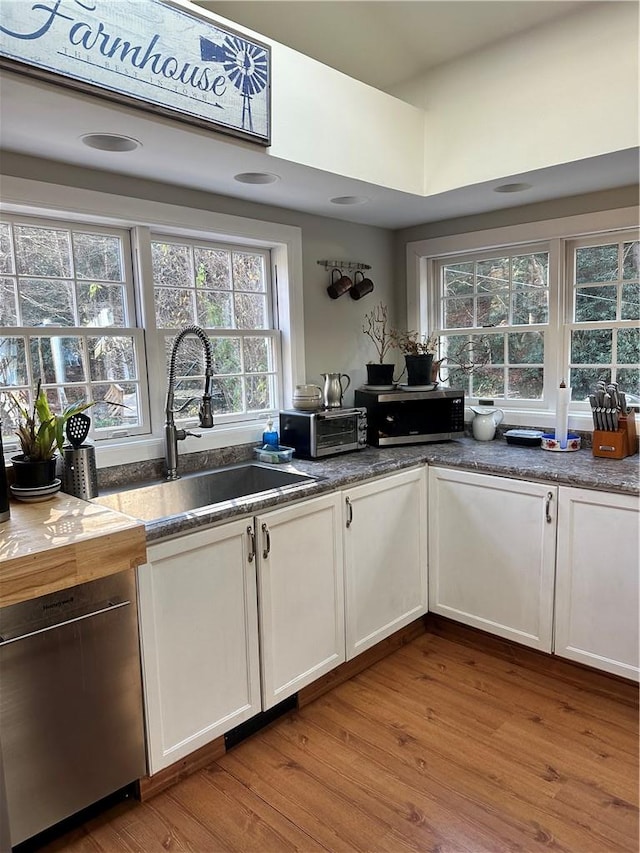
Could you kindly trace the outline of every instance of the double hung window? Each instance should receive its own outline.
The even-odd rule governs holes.
[[[425,257],[423,293],[428,295],[425,317],[430,330],[439,336],[440,378],[449,385],[463,388],[470,401],[490,397],[506,407],[534,413],[555,409],[555,390],[563,379],[571,385],[573,412],[588,411],[588,398],[598,379],[617,383],[633,403],[640,403],[640,300],[639,291],[640,245],[637,232],[619,230],[578,237],[557,237],[526,245],[522,243]]]
[[[0,223],[0,410],[4,445],[11,446],[18,416],[15,400],[30,408],[39,382],[56,412],[78,400],[92,401],[92,438],[97,440],[142,435],[161,437],[168,367],[175,336],[186,326],[197,325],[205,329],[213,351],[215,421],[232,427],[254,424],[280,408],[281,386],[280,333],[277,328],[269,249],[152,232],[147,227],[119,228],[65,221],[5,215]],[[176,355],[176,419],[186,425],[195,421],[205,373],[204,353],[198,338],[186,335]]]
[[[205,329],[212,345],[214,374],[214,408],[218,420],[231,420],[275,410],[278,406],[278,332],[274,329],[269,272],[269,253],[210,243],[152,236],[151,246],[156,327],[164,342],[165,356],[168,364],[175,335],[183,327],[195,324]],[[197,401],[189,401],[204,385],[204,353],[198,340],[186,337],[177,355],[177,408],[185,407],[179,417],[194,417],[197,412]]]
[[[640,403],[640,300],[639,283],[640,261],[640,242],[631,235],[613,235],[605,241],[601,236],[573,241],[567,245],[567,274],[568,284],[567,326],[570,335],[569,358],[572,395],[575,400],[584,400],[593,389],[594,374],[608,382],[617,382],[621,390],[631,393]]]
[[[92,400],[98,402],[91,412],[96,437],[109,435],[120,429],[131,435],[147,429],[143,334],[136,324],[129,238],[127,231],[71,225],[59,222],[11,218],[0,223],[0,383],[2,430],[11,441],[16,415],[12,397],[28,407],[33,401],[34,389],[40,382],[56,412],[79,400]]]
[[[545,246],[535,246],[439,260],[437,266],[438,296],[435,323],[440,339],[440,358],[444,358],[442,371],[451,385],[464,388],[468,396],[504,399],[537,400],[543,398],[545,345],[549,323],[550,292],[549,271],[549,249]]]

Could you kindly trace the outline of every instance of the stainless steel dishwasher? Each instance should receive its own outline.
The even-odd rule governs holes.
[[[11,843],[15,845],[140,778],[145,772],[144,734],[135,578],[133,571],[125,571],[0,610],[0,745],[3,759]]]

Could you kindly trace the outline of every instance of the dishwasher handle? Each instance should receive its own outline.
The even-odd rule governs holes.
[[[118,603],[111,602],[104,607],[75,617],[61,622],[57,622],[53,624],[40,629],[22,634],[15,637],[5,638],[0,637],[0,648],[8,645],[12,643],[28,639],[32,637],[38,636],[57,629],[103,614],[111,612],[130,605],[132,601],[126,600]]]

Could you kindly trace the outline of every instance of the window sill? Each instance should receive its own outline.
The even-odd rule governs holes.
[[[512,408],[504,407],[495,402],[494,407],[501,410],[504,414],[503,423],[516,427],[526,427],[540,429],[546,431],[555,430],[555,412]],[[582,432],[590,432],[593,428],[593,419],[590,411],[570,412],[568,426],[572,430]],[[480,404],[467,402],[465,406],[465,421],[470,422],[474,416],[469,407]]]

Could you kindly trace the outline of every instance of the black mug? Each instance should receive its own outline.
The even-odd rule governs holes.
[[[362,272],[359,270],[355,273],[353,286],[350,291],[350,294],[353,299],[358,300],[364,296],[372,292],[374,288],[374,283],[370,278],[366,278]],[[358,280],[358,275],[362,277]]]
[[[334,299],[338,298],[352,288],[353,282],[348,276],[344,275],[340,269],[334,268],[331,274],[332,279],[331,283],[327,289],[330,298]]]

